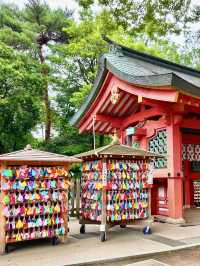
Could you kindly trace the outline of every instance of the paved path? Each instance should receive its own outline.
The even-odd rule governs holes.
[[[108,237],[108,241],[101,243],[99,240],[98,226],[92,225],[86,227],[86,235],[80,235],[78,222],[74,220],[70,222],[70,226],[71,230],[70,234],[69,243],[53,246],[47,241],[42,241],[35,243],[27,243],[10,253],[0,257],[0,266],[51,266],[60,266],[85,263],[93,262],[89,265],[95,265],[95,261],[115,259],[145,254],[158,252],[171,251],[175,248],[181,248],[189,244],[200,244],[200,226],[180,227],[174,225],[154,223],[153,228],[154,234],[148,236],[144,236],[141,231],[141,227],[137,226],[138,227],[131,226],[124,229],[117,227],[112,228],[109,232]]]
[[[159,261],[152,259],[148,259],[150,260],[146,260],[130,264],[126,265],[127,266],[169,266],[169,264],[166,264]]]
[[[200,264],[199,260],[200,256],[200,247],[196,247],[198,248],[185,250],[180,250],[180,251],[158,256],[155,255],[153,259],[146,259],[141,261],[129,263],[123,263],[116,265],[119,266],[199,266]],[[106,266],[113,266],[114,264],[113,265],[109,264]]]

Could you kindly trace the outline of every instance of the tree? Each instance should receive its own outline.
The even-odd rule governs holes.
[[[199,25],[200,19],[200,5],[198,4],[194,5],[193,6],[193,7],[190,18],[190,21],[193,26],[193,30],[187,30],[184,32],[185,36],[184,50],[187,51],[187,56],[185,59],[187,64],[188,64],[200,70],[200,47],[199,43],[200,37],[200,29]]]
[[[116,24],[123,27],[123,29],[133,36],[137,36],[141,34],[147,36],[146,40],[153,39],[157,38],[161,36],[165,36],[169,33],[181,33],[183,26],[188,19],[191,0],[127,0],[100,0],[96,1],[92,0],[77,0],[84,10],[90,9],[93,5],[98,3],[99,7],[105,12],[111,15],[115,23]]]
[[[64,11],[60,9],[55,10],[51,10],[49,6],[44,2],[44,3],[39,0],[29,0],[25,10],[25,21],[29,22],[31,26],[36,28],[35,40],[38,46],[38,53],[40,62],[43,66],[42,70],[42,74],[46,77],[46,82],[43,89],[44,93],[43,98],[44,96],[45,114],[45,142],[49,141],[51,134],[51,126],[52,122],[51,115],[51,109],[49,97],[49,89],[48,74],[49,70],[46,64],[46,60],[44,52],[45,46],[48,46],[52,42],[56,42],[54,43],[60,42],[67,41],[67,36],[63,33],[62,28],[68,24],[68,21],[71,16],[70,12],[66,10]]]
[[[2,8],[0,12],[0,23],[1,27],[0,34],[0,40],[12,47],[19,50],[24,53],[28,53],[33,59],[38,59],[41,65],[41,72],[44,77],[45,82],[41,91],[42,92],[41,96],[44,103],[45,140],[47,143],[50,138],[51,134],[52,118],[51,113],[52,113],[49,95],[49,89],[54,86],[51,70],[51,67],[48,61],[48,54],[50,53],[49,44],[67,41],[68,37],[62,30],[63,26],[67,27],[68,22],[71,17],[71,13],[67,10],[60,10],[62,9],[53,10],[44,2],[40,0],[29,0],[25,8],[20,11],[17,7],[13,6],[2,5]]]
[[[25,56],[15,52],[15,51],[4,44],[0,42],[0,153],[6,152],[22,148],[24,148],[25,144],[32,140],[31,136],[31,132],[40,119],[40,104],[39,97],[40,93],[38,90],[42,85],[44,81],[40,72],[40,67],[37,63]]]

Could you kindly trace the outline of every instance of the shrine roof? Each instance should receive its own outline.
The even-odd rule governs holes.
[[[27,145],[27,147],[25,149],[9,153],[0,155],[0,161],[9,162],[40,162],[67,163],[77,163],[81,162],[81,160],[71,156],[67,156],[39,150],[30,148],[30,145]]]
[[[126,157],[145,158],[158,158],[164,157],[164,155],[160,155],[155,153],[146,151],[141,149],[136,149],[132,147],[120,144],[111,144],[106,146],[105,146],[92,150],[76,155],[74,155],[78,158],[94,157],[105,156],[110,156],[110,155],[118,157]]]
[[[76,114],[72,118],[70,122],[72,125],[76,125],[80,120],[91,105],[100,90],[103,83],[108,72],[110,72],[122,80],[130,84],[148,88],[165,87],[171,87],[176,90],[196,97],[200,97],[200,71],[196,70],[192,68],[177,64],[164,59],[131,49],[122,45],[120,45],[108,39],[107,40],[113,48],[110,52],[105,54],[100,58],[99,65],[99,70],[91,92],[87,99]]]

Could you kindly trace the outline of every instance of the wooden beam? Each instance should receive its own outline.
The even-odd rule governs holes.
[[[178,102],[181,103],[182,103],[189,106],[200,107],[200,99],[186,95],[180,95]]]
[[[161,101],[151,99],[143,98],[142,99],[141,104],[159,108],[161,107],[166,109],[166,112],[171,112],[175,113],[180,114],[184,113],[186,111],[185,104],[183,103],[172,103]]]
[[[190,106],[186,105],[185,107],[185,111],[188,112],[195,113],[199,115],[200,113],[200,107],[194,106]]]
[[[129,106],[132,101],[130,97],[130,95],[125,93],[123,99],[122,98],[121,102],[117,103],[117,105],[115,109],[113,109],[113,114],[119,116],[122,114],[123,114],[124,110],[125,108],[126,110],[126,107],[128,104]]]
[[[166,112],[171,112],[180,114],[183,113],[191,107],[191,106],[186,107],[184,103],[172,103],[161,101],[150,99],[146,99],[148,98],[141,97],[140,101],[137,102],[140,102],[143,106],[147,105],[152,107],[165,108],[166,110]],[[193,107],[193,110],[197,112],[197,109],[194,109],[197,107]],[[200,112],[200,107],[199,110],[198,112]],[[139,101],[139,97],[138,95],[138,99]]]
[[[107,115],[97,114],[96,117],[96,121],[108,122],[112,124],[112,127],[120,128],[121,124],[123,121],[123,119],[114,117],[109,115]]]
[[[153,108],[137,113],[130,116],[124,119],[123,124],[122,122],[122,127],[125,128],[126,128],[130,125],[136,123],[140,121],[142,121],[154,116],[161,115],[165,115],[167,111],[166,111],[161,108],[156,107],[154,108]]]
[[[166,102],[177,102],[178,98],[179,92],[170,87],[166,89],[165,87],[159,88],[160,89],[154,88],[148,88],[140,87],[136,85],[126,83],[126,82],[121,80],[115,76],[112,78],[115,79],[117,84],[120,89],[134,95],[139,96],[141,96],[139,98],[143,97],[145,98],[163,101]]]
[[[126,105],[122,107],[124,108],[119,111],[119,116],[123,116],[128,112],[130,115],[130,111],[132,113],[136,112],[135,111],[134,112],[135,108],[138,104],[133,98],[128,99],[130,100],[125,104]]]
[[[185,104],[179,103],[174,104],[172,107],[171,107],[174,113],[179,114],[181,114],[185,112]]]
[[[200,130],[200,119],[184,119],[181,124],[181,127],[185,128],[198,129]]]
[[[118,85],[112,80],[112,73],[109,72],[109,73],[107,76],[105,81],[104,82],[98,95],[94,101],[95,102],[92,102],[91,106],[84,116],[83,119],[81,119],[79,126],[79,133],[85,132],[84,131],[92,120],[92,116],[97,114],[98,113],[100,109],[106,101],[110,94],[112,88]]]
[[[139,87],[139,86],[127,83],[114,76],[113,74],[109,72],[98,94],[88,110],[86,112],[83,117],[80,121],[78,126],[79,128],[79,132],[81,133],[85,131],[90,123],[92,123],[92,117],[100,112],[101,109],[103,109],[105,104],[109,109],[109,101],[108,99],[110,95],[111,90],[116,87],[122,91],[130,94],[140,101],[138,102],[144,103],[148,98],[149,102],[145,104],[152,103],[151,106],[159,107],[156,105],[156,101],[160,102],[161,105],[177,102],[178,92],[171,88],[149,88]]]
[[[141,101],[139,102],[144,105],[148,105],[154,107],[161,107],[161,106],[163,107],[170,108],[171,103],[169,103],[157,100],[145,98],[143,97]]]
[[[183,120],[183,116],[179,114],[174,114],[173,123],[175,125],[179,125],[180,126]]]
[[[99,131],[97,131],[101,134],[104,133],[105,129],[109,126],[109,122],[104,122],[106,123],[103,123],[99,129]]]

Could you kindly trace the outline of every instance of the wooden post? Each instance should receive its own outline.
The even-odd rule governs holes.
[[[190,172],[190,163],[188,160],[184,162],[185,166],[184,177],[184,185],[185,201],[185,206],[183,207],[187,208],[190,208],[192,204],[191,199],[191,187],[192,183],[191,185]]]
[[[107,216],[106,212],[107,206],[106,187],[107,187],[107,173],[106,164],[106,160],[103,160],[102,163],[102,186],[103,184],[102,191],[102,209],[101,218],[100,233],[100,237],[102,242],[106,240],[106,229]]]
[[[62,212],[62,217],[64,221],[65,234],[60,238],[61,242],[61,243],[65,243],[67,239],[68,235],[68,217],[69,213],[68,202],[68,192],[69,190],[68,189],[62,192],[62,203],[61,201],[62,206],[63,214]],[[64,168],[67,172],[69,168],[68,165],[65,165]]]
[[[2,189],[3,185],[3,180],[2,175],[0,175],[0,254],[4,254],[5,253],[6,243],[5,226],[5,218],[3,214],[3,202],[4,194]],[[6,164],[2,163],[1,166],[1,174],[2,172],[5,167],[6,169]]]
[[[148,209],[149,217],[147,218],[151,219],[151,188],[148,188],[148,207],[149,211]]]
[[[80,212],[80,179],[76,179],[76,216],[79,220]]]
[[[75,182],[76,181],[72,180],[71,181],[72,184],[70,189],[71,193],[71,200],[70,198],[71,202],[71,215],[73,218],[74,214],[74,210],[75,208],[74,207],[75,203],[74,205],[75,201]]]
[[[120,129],[120,131],[118,133],[120,141],[121,144],[125,144],[125,136],[126,138],[125,130],[124,129]]]
[[[183,217],[183,189],[182,166],[182,154],[181,150],[182,144],[182,136],[181,134],[179,125],[175,125],[172,116],[171,123],[167,128],[167,132],[168,154],[168,171],[169,175],[168,180],[168,200],[169,216],[170,218],[175,220],[175,222],[184,222]]]

